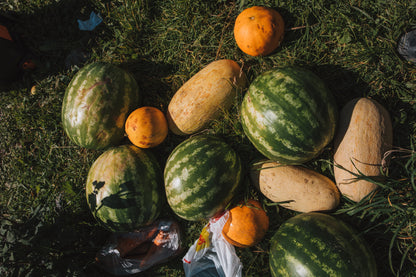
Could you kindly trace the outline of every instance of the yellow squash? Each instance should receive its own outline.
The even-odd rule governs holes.
[[[212,62],[189,79],[175,94],[172,98],[168,106],[167,117],[169,127],[172,132],[178,135],[187,135],[197,133],[207,127],[211,121],[218,118],[223,110],[229,109],[235,100],[238,91],[244,87],[246,82],[245,77],[240,67],[235,61],[224,59]]]

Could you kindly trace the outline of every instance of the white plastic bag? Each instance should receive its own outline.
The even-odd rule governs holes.
[[[208,224],[203,229],[198,240],[191,246],[186,254],[183,258],[183,264],[186,277],[191,277],[195,276],[202,277],[216,276],[223,277],[242,277],[242,265],[237,255],[236,255],[234,246],[227,241],[225,239],[222,234],[222,230],[229,216],[229,212],[227,211],[220,217],[211,218]]]

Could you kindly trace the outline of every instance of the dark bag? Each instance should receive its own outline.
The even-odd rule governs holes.
[[[0,16],[0,84],[7,85],[14,81],[18,79],[24,71],[35,69],[35,65],[30,58],[28,52],[24,48],[24,47],[17,42],[10,33],[6,25],[2,22]]]

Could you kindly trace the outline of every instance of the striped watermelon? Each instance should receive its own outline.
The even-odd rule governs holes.
[[[168,202],[173,211],[180,217],[187,220],[194,221],[210,218],[218,213],[222,212],[233,196],[236,189],[241,181],[242,167],[240,159],[237,153],[226,143],[217,137],[209,135],[199,135],[187,139],[177,146],[172,152],[168,158],[164,171],[165,189]]]
[[[107,150],[96,159],[89,171],[86,184],[86,195],[88,204],[94,216],[101,225],[112,231],[130,231],[141,226],[151,223],[159,215],[163,201],[161,191],[163,184],[162,171],[154,157],[151,153],[132,145],[121,145]]]
[[[291,218],[281,225],[271,240],[270,253],[269,260],[272,276],[288,276],[292,277],[299,276],[327,276],[348,277],[355,276],[370,277],[377,276],[377,269],[374,257],[366,242],[352,228],[336,218],[326,214],[313,212],[301,214]]]
[[[80,146],[91,149],[102,149],[115,145],[121,141],[124,136],[124,124],[129,113],[138,106],[139,102],[138,86],[134,78],[127,72],[113,65],[101,62],[97,62],[87,65],[79,70],[73,78],[68,86],[63,100],[62,109],[62,117],[63,127],[66,133],[73,142]]]
[[[307,70],[294,67],[286,67],[265,72],[256,78],[251,84],[243,100],[241,108],[241,121],[244,132],[260,153],[272,160],[285,164],[301,164],[317,156],[332,139],[334,135],[338,116],[338,112],[334,98],[323,82],[314,74]]]

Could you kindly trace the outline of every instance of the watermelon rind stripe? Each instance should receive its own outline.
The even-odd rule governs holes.
[[[377,276],[377,269],[375,263],[374,257],[368,247],[363,240],[351,227],[329,215],[316,213],[304,213],[290,219],[281,225],[276,233],[271,239],[270,254],[270,269],[273,276]]]
[[[150,223],[157,218],[160,212],[162,200],[160,193],[161,187],[163,182],[162,177],[162,172],[156,160],[150,152],[131,145],[123,145],[118,147],[112,148],[106,151],[98,157],[91,167],[87,178],[86,191],[87,201],[95,218],[106,228],[113,231],[127,231]],[[102,186],[97,190],[93,183],[101,183]],[[95,199],[94,203],[90,202]]]
[[[332,140],[338,115],[333,97],[322,81],[311,72],[298,68],[288,67],[268,71],[260,75],[253,81],[244,97],[241,107],[241,120],[243,129],[248,138],[259,151],[268,158],[287,164],[299,164],[316,157],[325,146]]]
[[[107,147],[116,145],[124,136],[124,124],[127,117],[128,113],[138,106],[140,98],[138,92],[138,87],[134,78],[127,72],[113,65],[101,62],[97,62],[87,65],[79,70],[68,85],[62,104],[62,120],[64,129],[70,139],[76,144],[83,147],[93,149],[103,149]]]
[[[173,211],[179,216],[185,219],[193,221],[211,217],[226,206],[233,196],[234,192],[241,180],[241,162],[236,152],[223,141],[213,136],[201,135],[187,139],[175,148],[170,155],[166,163],[164,174],[166,196],[169,204]]]

